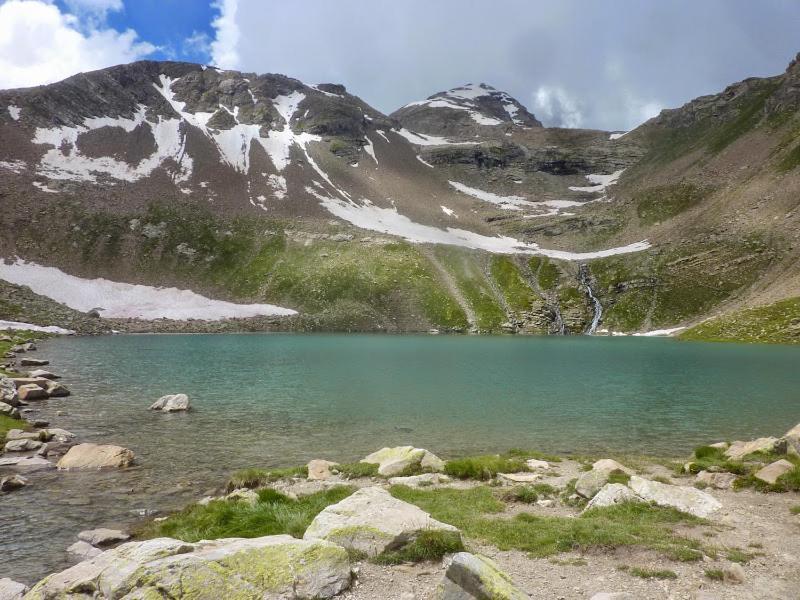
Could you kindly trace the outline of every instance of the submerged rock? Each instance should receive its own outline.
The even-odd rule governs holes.
[[[91,559],[101,554],[103,551],[84,541],[79,540],[67,548],[67,553],[80,560]]]
[[[629,488],[622,484],[613,483],[604,485],[594,496],[589,502],[584,510],[588,510],[595,508],[607,507],[626,502],[643,502],[642,498],[637,495]]]
[[[0,578],[0,600],[21,600],[29,588],[25,585],[12,580],[8,578]]]
[[[793,470],[794,464],[785,459],[781,459],[762,468],[755,473],[754,477],[762,481],[771,485],[774,485],[780,477]]]
[[[13,475],[0,478],[0,492],[7,493],[21,488],[27,485],[28,481],[27,479],[19,475]]]
[[[134,460],[134,453],[128,449],[113,445],[100,445],[88,443],[83,443],[72,447],[57,463],[58,468],[66,470],[73,469],[88,469],[121,468],[130,466]]]
[[[350,587],[351,576],[348,555],[344,549],[328,542],[299,540],[287,535],[277,535],[249,539],[231,538],[192,544],[169,538],[160,538],[139,542],[129,542],[46,578],[36,584],[26,596],[26,600],[43,600],[51,598],[91,598],[109,600],[119,598],[191,598],[197,600],[218,600],[224,598],[284,598],[289,599],[330,598]]]
[[[457,528],[436,520],[416,506],[394,498],[385,489],[378,487],[367,487],[359,490],[338,503],[328,506],[316,516],[304,534],[306,540],[322,539],[337,543],[345,548],[365,553],[368,557],[373,557],[387,550],[399,548],[414,540],[421,532],[433,530],[458,532]]]
[[[31,378],[42,378],[52,380],[57,379],[61,377],[49,371],[41,369],[37,369],[29,372],[28,375]]]
[[[749,454],[759,452],[781,454],[785,454],[787,450],[787,440],[773,437],[765,437],[749,441],[734,441],[731,445],[725,452],[725,456],[732,460],[740,460]]]
[[[707,518],[722,507],[721,503],[709,494],[695,488],[671,485],[645,479],[638,476],[632,476],[628,486],[639,496],[646,501],[654,503],[659,506],[670,507],[703,518]]]
[[[384,448],[369,455],[359,462],[377,464],[379,474],[389,477],[398,475],[407,469],[416,467],[433,471],[443,471],[445,462],[429,451],[411,446],[400,446],[402,447]]]
[[[19,472],[30,472],[53,469],[57,466],[51,462],[38,456],[27,456],[25,457],[6,457],[0,458],[0,467],[4,467]]]
[[[530,597],[518,588],[509,575],[502,571],[495,562],[486,557],[465,552],[460,552],[454,555],[447,569],[443,580],[437,589],[434,598],[438,600],[526,600]]]
[[[190,408],[190,399],[186,394],[178,393],[180,394],[165,395],[160,398],[149,407],[150,410],[157,410],[163,412],[169,412],[188,411]]]
[[[44,359],[24,358],[20,359],[20,366],[44,366],[49,365],[49,361]],[[30,351],[30,349],[26,348],[26,351]]]

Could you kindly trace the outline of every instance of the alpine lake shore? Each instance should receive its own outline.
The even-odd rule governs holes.
[[[800,577],[800,423],[781,436],[729,442],[713,440],[682,459],[639,456],[559,456],[518,448],[500,454],[442,459],[429,450],[410,446],[383,448],[354,463],[338,463],[330,455],[301,466],[237,471],[214,493],[173,514],[132,521],[127,531],[102,528],[79,532],[68,551],[76,565],[27,586],[11,573],[0,573],[0,599],[101,598],[147,599],[164,598],[311,598],[441,600],[548,598],[624,599],[655,598],[715,599],[797,598]],[[0,373],[0,494],[13,503],[16,490],[35,484],[38,470],[124,469],[136,463],[133,451],[110,444],[83,444],[75,435],[36,418],[35,403],[70,395],[45,359],[36,357],[36,342],[47,334],[16,330],[0,338],[0,353],[7,359]],[[190,398],[178,394],[156,400],[150,410],[191,411]]]

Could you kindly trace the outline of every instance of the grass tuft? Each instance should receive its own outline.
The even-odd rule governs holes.
[[[645,579],[677,579],[678,575],[673,571],[664,569],[662,570],[657,570],[637,567],[634,567],[624,570],[633,576]]]
[[[256,468],[250,468],[241,470],[234,473],[229,479],[225,487],[229,492],[235,489],[245,488],[252,489],[262,487],[270,483],[281,479],[297,477],[306,478],[309,474],[306,466],[296,467],[267,470]]]
[[[724,581],[724,571],[720,569],[708,569],[704,571],[704,575],[709,579],[716,581]]]
[[[444,555],[464,551],[464,546],[459,532],[430,530],[421,532],[412,542],[397,550],[386,551],[372,559],[376,564],[393,565],[404,563],[415,563],[427,561],[440,561]]]
[[[316,515],[327,506],[339,502],[353,493],[354,489],[346,486],[338,486],[333,488],[294,500],[271,489],[259,490],[259,501],[254,506],[244,502],[215,500],[206,505],[192,505],[160,522],[152,522],[136,534],[138,538],[170,537],[189,542],[195,542],[200,540],[233,537],[251,538],[269,535],[287,534],[300,538]]]
[[[378,472],[379,464],[367,463],[356,462],[354,463],[349,463],[339,464],[331,469],[336,472],[345,479],[353,479],[369,477],[378,477]]]

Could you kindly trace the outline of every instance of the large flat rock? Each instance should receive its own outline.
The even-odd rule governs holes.
[[[36,584],[26,596],[24,600],[84,600],[88,598],[99,600],[166,598],[190,598],[195,600],[246,599],[278,600],[284,599],[330,598],[349,587],[351,578],[349,559],[344,549],[328,542],[299,540],[287,535],[278,535],[251,539],[231,538],[191,544],[168,538],[159,538],[142,542],[129,542],[46,578]]]
[[[670,507],[703,518],[708,518],[722,507],[721,503],[709,494],[692,487],[670,485],[645,479],[637,475],[630,478],[629,487],[639,496],[646,501],[654,503],[659,506]]]
[[[388,477],[399,475],[409,468],[417,467],[433,471],[441,471],[444,467],[444,461],[426,449],[416,448],[412,446],[400,446],[391,448],[387,447],[370,454],[359,462],[377,464],[379,474]]]
[[[435,600],[526,600],[530,597],[518,588],[509,575],[502,571],[492,560],[482,556],[465,552],[461,552],[454,555],[446,571],[444,579],[437,589],[434,596]]]
[[[58,468],[66,470],[75,469],[89,469],[122,468],[132,465],[134,459],[133,452],[123,447],[112,445],[100,445],[88,443],[83,443],[72,447],[57,463]]]
[[[385,551],[399,548],[414,540],[420,532],[433,530],[450,531],[458,531],[455,527],[436,520],[416,506],[394,498],[385,489],[378,487],[367,487],[359,490],[338,503],[327,507],[317,515],[304,534],[304,540],[323,539],[334,542],[348,549],[362,552],[368,556],[373,557]]]

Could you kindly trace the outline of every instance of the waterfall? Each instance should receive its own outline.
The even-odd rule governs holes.
[[[587,265],[583,264],[579,266],[579,278],[581,283],[586,287],[587,293],[594,306],[594,315],[591,323],[584,333],[586,335],[593,335],[596,331],[602,316],[602,305],[594,293],[591,286],[589,269]]]

